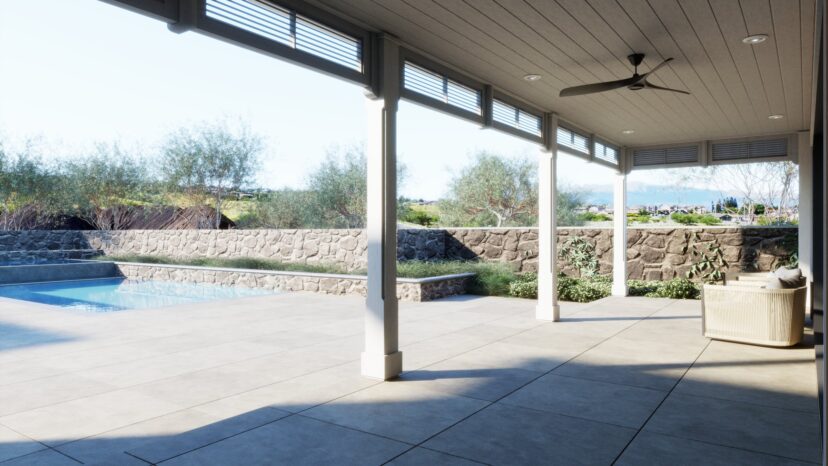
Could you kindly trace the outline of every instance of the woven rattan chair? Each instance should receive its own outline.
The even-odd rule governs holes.
[[[783,347],[795,345],[801,341],[803,334],[806,305],[807,287],[788,289],[767,289],[754,286],[704,285],[702,300],[702,326],[704,336],[709,338],[762,345]]]

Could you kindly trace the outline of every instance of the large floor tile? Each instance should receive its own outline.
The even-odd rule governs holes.
[[[494,369],[509,368],[545,373],[564,363],[579,353],[577,348],[560,347],[555,345],[533,345],[519,344],[520,340],[512,339],[518,343],[503,341],[498,341],[459,355],[451,359],[483,367]]]
[[[404,373],[399,380],[416,388],[421,386],[425,389],[489,401],[494,401],[516,390],[539,376],[537,372],[507,367],[495,368],[483,367],[469,363],[464,360],[450,359],[419,370]]]
[[[820,456],[819,416],[816,412],[806,413],[745,403],[694,396],[671,394],[643,429],[649,432],[660,433],[806,461],[817,462]]]
[[[287,416],[289,413],[271,408],[263,408],[230,417],[223,418],[196,428],[151,440],[129,448],[128,452],[132,455],[154,464],[251,430],[271,423]]]
[[[523,465],[538,464],[593,465],[610,464],[635,434],[635,430],[546,412],[499,404],[494,404],[425,443],[425,447],[494,465]]]
[[[0,462],[32,453],[47,448],[46,446],[14,431],[4,426],[0,425]]]
[[[391,466],[432,466],[436,465],[443,466],[470,466],[486,464],[431,450],[425,448],[417,447],[407,452],[388,463]]]
[[[119,390],[36,409],[0,418],[0,423],[47,445],[54,446],[114,429],[182,409],[177,405],[130,390]]]
[[[305,415],[328,422],[380,435],[410,443],[417,443],[422,441],[489,404],[485,401],[428,390],[417,384],[404,381],[395,381],[374,386],[306,411]]]
[[[641,432],[628,447],[615,464],[619,466],[659,466],[663,465],[682,466],[695,466],[699,465],[712,466],[803,466],[809,463],[733,448],[648,432]]]
[[[661,391],[547,374],[503,399],[500,403],[537,409],[628,427],[640,428],[667,394]]]
[[[222,399],[207,406],[199,406],[195,408],[201,410],[209,409],[214,413],[217,405],[222,405],[237,410],[251,410],[263,407],[271,407],[290,412],[299,412],[382,382],[365,377],[360,374],[360,368],[358,363],[350,363],[344,365],[333,367],[272,384]]]
[[[232,465],[256,466],[261,465],[318,465],[325,464],[348,465],[380,465],[411,447],[403,443],[314,420],[299,415],[295,415],[249,431],[161,463],[163,465],[223,466]]]
[[[88,396],[113,390],[113,386],[101,381],[97,381],[77,374],[69,373],[39,379],[29,382],[21,382],[0,386],[0,416],[12,414]]]
[[[39,451],[25,456],[19,457],[3,463],[3,466],[78,466],[80,463],[54,450],[49,449],[47,450]],[[125,466],[131,466],[131,463],[121,463]]]

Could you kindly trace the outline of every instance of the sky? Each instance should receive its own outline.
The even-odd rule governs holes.
[[[177,34],[168,31],[162,22],[95,0],[0,0],[0,140],[13,147],[33,138],[48,148],[46,156],[58,159],[87,152],[95,143],[117,141],[126,148],[148,152],[156,151],[166,135],[176,128],[206,121],[242,121],[265,139],[266,147],[256,184],[267,188],[302,187],[309,173],[323,161],[328,152],[338,147],[362,144],[366,131],[364,91],[359,86],[192,32]],[[540,151],[536,144],[404,101],[400,105],[398,125],[398,161],[405,164],[407,175],[399,193],[409,198],[435,200],[444,195],[450,182],[476,151],[484,150],[512,157],[532,157]],[[614,170],[564,155],[558,161],[559,185],[586,193],[595,202],[610,201]],[[720,192],[698,187],[677,192],[673,178],[662,171],[631,174],[628,189],[658,194],[653,203],[707,203]]]

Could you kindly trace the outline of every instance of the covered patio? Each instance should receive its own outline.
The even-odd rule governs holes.
[[[162,21],[175,33],[198,32],[364,86],[368,121],[367,300],[294,293],[155,310],[83,315],[3,299],[0,314],[0,462],[7,464],[676,464],[824,464],[821,393],[824,276],[823,1],[777,2],[623,2],[428,2],[427,6],[395,1],[199,0],[106,0]],[[794,161],[800,165],[799,264],[813,285],[814,329],[798,347],[778,349],[708,340],[702,336],[700,302],[627,297],[627,175],[634,170],[693,167],[760,161]],[[536,143],[539,163],[538,300],[463,296],[429,303],[399,304],[396,295],[397,107],[401,98]],[[556,162],[561,152],[616,170],[612,296],[586,305],[557,302]],[[624,57],[646,52],[642,73],[673,57],[649,83],[689,90],[690,97],[633,87],[586,97],[559,97],[562,88],[628,77],[634,72]]]
[[[363,300],[295,293],[193,306],[104,314],[80,314],[26,303],[3,301],[0,397],[0,462],[16,464],[384,464],[811,464],[820,462],[816,383],[811,342],[785,350],[706,340],[700,334],[699,302],[644,298],[609,298],[588,304],[562,303],[559,323],[536,320],[533,301],[465,296],[428,303],[406,303],[400,307],[400,346],[406,355],[406,372],[395,381],[383,382],[359,375],[359,352],[363,344]]]

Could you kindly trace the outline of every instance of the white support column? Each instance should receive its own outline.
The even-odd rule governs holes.
[[[365,331],[365,347],[361,360],[361,371],[364,376],[385,380],[394,378],[402,373],[402,354],[398,349],[398,303],[396,293],[396,120],[400,89],[399,49],[397,44],[383,38],[378,41],[378,84],[368,97],[366,109],[368,121],[367,164],[367,249],[368,263]]]
[[[627,182],[625,170],[623,170],[615,175],[614,188],[613,240],[613,273],[612,296],[627,296],[628,292],[626,283],[627,275],[626,259],[627,243],[627,218],[626,214]]]
[[[544,119],[546,139],[539,160],[538,264],[538,295],[536,309],[536,318],[541,320],[558,321],[560,317],[560,310],[557,299],[557,255],[556,184],[557,133],[558,119],[557,114],[546,114]]]
[[[799,213],[798,236],[798,252],[799,267],[804,275],[809,280],[813,280],[813,214],[813,157],[810,142],[810,136],[808,130],[798,133],[797,154],[799,174],[799,192],[798,209]],[[806,303],[809,313],[810,311],[811,303],[810,288]]]

